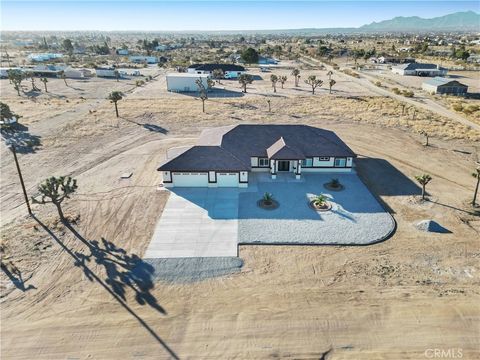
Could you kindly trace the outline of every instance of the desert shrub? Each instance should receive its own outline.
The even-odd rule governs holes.
[[[403,96],[408,97],[413,97],[414,95],[413,91],[407,90],[403,90],[402,93]]]
[[[398,88],[394,87],[393,89],[392,87],[392,91],[396,94],[398,95],[402,93],[401,92]]]
[[[382,87],[382,83],[380,81],[376,81],[375,84],[376,86],[381,87]]]
[[[480,108],[478,105],[470,105],[468,106],[463,108],[463,112],[467,114],[471,114],[479,110]]]
[[[463,105],[460,103],[454,103],[452,106],[453,110],[458,111],[458,112],[463,111]]]

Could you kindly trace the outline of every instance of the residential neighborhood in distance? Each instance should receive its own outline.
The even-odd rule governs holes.
[[[480,153],[480,17],[478,2],[470,1],[246,1],[77,1],[29,2],[5,0],[1,3],[0,42],[0,325],[0,359],[359,359],[480,359],[479,313]]]

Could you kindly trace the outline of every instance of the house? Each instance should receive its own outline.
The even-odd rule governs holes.
[[[131,56],[130,55],[129,60],[134,63],[139,63],[156,64],[158,61],[157,57],[151,56]]]
[[[215,64],[209,63],[211,64],[196,64],[190,65],[187,69],[187,73],[198,74],[205,74],[212,75],[213,71],[217,69],[221,69],[224,73],[224,77],[227,79],[235,79],[242,74],[246,72],[245,67],[233,64]]]
[[[447,73],[447,69],[440,67],[439,65],[426,63],[407,63],[403,64],[392,66],[392,72],[396,74],[403,75],[426,76],[445,76]]]
[[[465,95],[468,90],[468,86],[459,82],[455,80],[450,79],[441,77],[435,77],[422,82],[422,89],[430,93],[439,94]]]
[[[277,179],[277,174],[282,173],[295,179],[300,179],[305,173],[320,172],[351,172],[355,154],[334,132],[305,125],[234,125],[209,129],[203,131],[195,146],[189,147],[179,154],[163,163],[157,170],[162,172],[164,186],[169,187],[248,187],[249,177],[252,172],[265,172],[270,173],[272,179]]]
[[[117,77],[117,73],[114,67],[102,68],[100,67],[95,69],[96,75],[98,77],[114,78]]]
[[[211,76],[207,74],[175,73],[170,73],[166,75],[167,89],[168,91],[177,92],[193,92],[198,91],[198,86],[195,82],[199,79],[201,79],[203,85],[208,89],[208,80]]]
[[[278,60],[269,57],[259,56],[258,63],[258,64],[265,65],[274,65],[278,64]]]
[[[65,68],[64,66],[44,65],[38,65],[31,69],[23,69],[23,71],[32,73],[36,76],[43,77],[60,77],[63,72]]]
[[[59,59],[63,57],[63,54],[55,53],[39,53],[37,54],[32,54],[28,55],[28,60],[32,61],[33,62],[41,62],[48,61],[56,59]]]
[[[84,69],[78,69],[70,67],[66,67],[64,71],[65,77],[70,78],[77,79],[81,79],[88,78],[92,76],[92,72],[90,70]]]
[[[163,51],[168,50],[168,45],[160,44],[161,45],[157,45],[154,49],[156,51]]]
[[[116,52],[117,55],[128,55],[129,53],[128,49],[117,49]]]

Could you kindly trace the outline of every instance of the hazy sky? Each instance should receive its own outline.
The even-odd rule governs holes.
[[[247,30],[341,27],[356,27],[374,21],[379,21],[399,16],[417,16],[429,18],[454,12],[472,10],[480,12],[480,1],[428,1],[424,0],[410,1],[272,1],[163,1],[159,0],[141,1],[127,0],[95,1],[69,0],[57,1],[27,1],[19,0],[5,1],[1,0],[1,30],[8,30],[228,30]]]

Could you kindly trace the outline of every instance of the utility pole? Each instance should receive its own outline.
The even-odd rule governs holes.
[[[16,152],[15,145],[14,144],[10,144],[8,145],[11,150],[13,154],[17,170],[22,188],[26,203],[29,215],[32,216],[33,214],[30,205],[28,196],[26,190],[23,178],[18,160]]]

